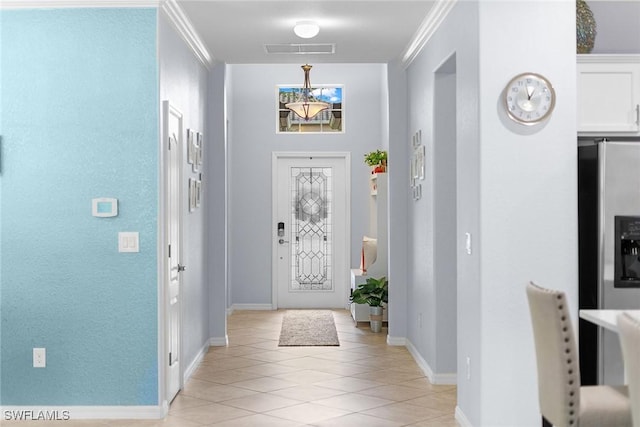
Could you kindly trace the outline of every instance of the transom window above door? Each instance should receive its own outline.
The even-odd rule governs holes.
[[[324,85],[311,88],[309,96],[309,101],[321,101],[329,104],[329,108],[320,112],[316,115],[308,120],[301,118],[292,111],[286,108],[286,104],[299,101],[302,96],[302,85],[283,85],[277,87],[277,123],[276,125],[277,133],[344,133],[344,118],[343,85]]]

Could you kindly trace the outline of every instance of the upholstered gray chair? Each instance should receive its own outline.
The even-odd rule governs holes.
[[[630,404],[626,387],[598,386],[581,386],[577,348],[564,292],[542,288],[531,282],[526,289],[531,315],[537,363],[539,405],[543,418],[556,427],[632,427]]]
[[[633,427],[640,427],[640,320],[634,318],[626,312],[618,316],[617,322],[624,361],[625,371],[628,383],[633,423]]]

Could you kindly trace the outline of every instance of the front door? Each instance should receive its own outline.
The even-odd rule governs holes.
[[[274,153],[273,178],[273,308],[345,308],[348,302],[347,283],[349,268],[348,256],[349,226],[348,191],[350,187],[348,168],[350,162],[349,153]]]

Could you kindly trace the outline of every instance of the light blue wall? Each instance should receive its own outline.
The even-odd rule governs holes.
[[[156,9],[149,9],[2,10],[2,85],[0,133],[2,137],[1,263],[2,323],[2,405],[156,405],[158,400],[157,321],[158,102],[158,76],[156,54]],[[95,197],[119,198],[119,216],[105,219],[91,217],[91,199]],[[117,234],[121,231],[139,231],[141,253],[118,253]],[[47,368],[32,368],[32,347],[47,348]]]
[[[2,202],[1,204],[2,196],[2,166],[4,157],[3,154],[2,125],[2,104],[1,100],[2,98],[2,80],[3,82],[2,73],[3,69],[2,64],[2,30],[3,24],[2,13],[0,10],[0,383],[2,379],[2,319],[2,261],[2,226],[1,228],[2,220]],[[2,403],[2,388],[0,384],[0,404]]]

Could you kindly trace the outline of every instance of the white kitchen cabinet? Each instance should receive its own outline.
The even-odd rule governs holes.
[[[596,55],[586,54],[577,56],[577,129],[580,136],[640,135],[640,55]]]

